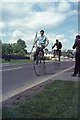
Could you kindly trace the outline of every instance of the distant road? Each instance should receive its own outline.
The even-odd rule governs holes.
[[[32,63],[20,64],[14,64],[10,63],[10,64],[7,63],[2,65],[2,86],[3,100],[4,100],[19,93],[19,92],[23,91],[33,85],[34,85],[39,82],[39,83],[45,79],[47,79],[53,75],[63,70],[73,66],[74,65],[74,61],[61,61],[60,66],[60,67],[59,69],[58,62],[55,62],[51,61],[53,62],[48,62],[46,63],[47,71],[47,75],[40,76],[36,76],[36,74],[34,72],[33,65]]]

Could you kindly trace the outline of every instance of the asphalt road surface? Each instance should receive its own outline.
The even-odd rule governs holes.
[[[7,100],[6,99],[19,93],[20,92],[25,90],[33,85],[37,84],[35,83],[40,83],[41,81],[49,79],[52,75],[54,75],[59,72],[71,67],[74,65],[74,61],[61,61],[60,65],[60,67],[58,62],[53,62],[53,61],[51,62],[46,62],[47,74],[45,75],[40,76],[36,76],[36,75],[33,68],[33,63],[17,64],[10,63],[2,64],[2,94],[3,100]]]

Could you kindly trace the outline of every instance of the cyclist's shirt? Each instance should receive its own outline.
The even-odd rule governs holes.
[[[38,44],[39,45],[45,45],[46,43],[47,37],[45,36],[41,36],[37,38]]]

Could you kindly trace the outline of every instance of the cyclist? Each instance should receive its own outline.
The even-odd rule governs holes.
[[[41,50],[44,57],[44,53],[43,49],[48,46],[49,42],[49,41],[45,35],[44,34],[44,30],[41,30],[40,33],[40,35],[36,40],[33,46],[34,48],[35,44],[39,43],[38,44],[36,50],[36,52],[34,54],[34,59],[35,61],[38,56],[39,52],[39,50],[40,52]],[[38,64],[38,61],[37,62]]]
[[[54,56],[55,58],[55,53],[56,51],[59,52],[59,60],[60,62],[61,51],[62,45],[61,41],[60,43],[58,39],[56,39],[56,43],[52,46],[52,50],[56,45],[57,49],[58,50],[54,50]]]

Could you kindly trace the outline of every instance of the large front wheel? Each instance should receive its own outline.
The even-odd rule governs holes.
[[[44,60],[40,60],[36,61],[35,59],[34,64],[34,71],[38,77],[39,76],[45,74],[46,74],[46,68],[45,61]]]

